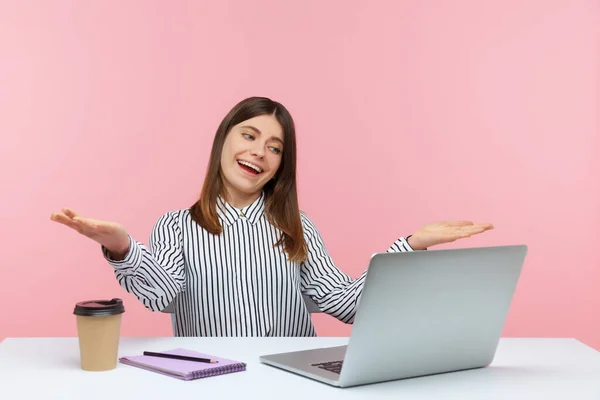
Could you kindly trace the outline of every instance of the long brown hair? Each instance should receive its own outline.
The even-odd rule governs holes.
[[[220,234],[222,230],[217,211],[217,199],[219,195],[225,197],[220,161],[222,151],[226,137],[234,126],[244,121],[257,116],[266,114],[275,116],[283,129],[284,135],[284,146],[281,163],[276,174],[263,188],[265,196],[265,214],[268,221],[283,233],[275,245],[283,245],[289,259],[298,262],[305,260],[307,255],[306,245],[304,240],[297,195],[296,172],[296,142],[294,122],[289,112],[282,104],[265,97],[251,97],[241,101],[233,107],[221,122],[215,134],[207,172],[204,181],[200,197],[190,209],[192,219],[212,234]]]

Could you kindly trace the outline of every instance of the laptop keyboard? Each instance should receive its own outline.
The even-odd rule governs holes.
[[[310,365],[338,374],[340,374],[343,362],[343,360],[339,360],[341,361],[333,361],[320,363],[312,364]]]

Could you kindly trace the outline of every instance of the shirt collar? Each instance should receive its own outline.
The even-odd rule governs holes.
[[[259,198],[249,205],[241,209],[233,207],[228,203],[219,195],[217,198],[217,212],[222,225],[230,226],[238,220],[241,219],[246,219],[252,224],[256,224],[263,215],[264,213],[264,192],[262,192]]]

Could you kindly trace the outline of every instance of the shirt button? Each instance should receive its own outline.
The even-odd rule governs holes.
[[[239,215],[241,215],[239,216],[245,218],[246,217],[244,213],[242,212],[241,211]]]

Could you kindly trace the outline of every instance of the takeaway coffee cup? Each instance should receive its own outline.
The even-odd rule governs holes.
[[[123,300],[116,298],[109,300],[93,300],[80,302],[76,304],[74,311],[76,316],[80,353],[80,361],[82,370],[95,371],[104,371],[116,368],[119,341],[120,335],[121,317],[124,312]]]

